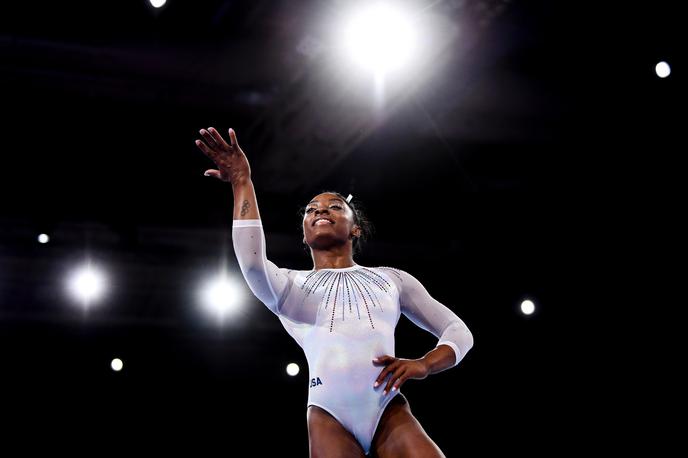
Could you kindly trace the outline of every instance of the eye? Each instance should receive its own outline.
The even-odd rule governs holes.
[[[336,207],[334,208],[342,209],[342,207],[338,205],[333,205],[330,207]]]
[[[315,209],[312,207],[310,209],[309,207],[306,211],[306,213],[309,213]]]

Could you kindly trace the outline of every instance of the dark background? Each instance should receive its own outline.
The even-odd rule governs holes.
[[[476,345],[457,368],[403,385],[415,416],[448,457],[496,452],[560,454],[569,451],[665,448],[678,431],[668,420],[668,413],[686,406],[681,371],[684,253],[682,144],[684,41],[679,14],[672,2],[628,3],[521,1],[426,1],[416,5],[458,27],[462,34],[433,58],[433,65],[408,71],[425,77],[393,94],[382,118],[372,117],[365,103],[347,104],[358,87],[346,84],[349,71],[328,73],[327,25],[319,17],[344,9],[346,1],[171,1],[158,11],[142,0],[126,2],[5,2],[0,9],[0,98],[2,105],[0,180],[0,365],[4,440],[22,437],[23,446],[100,453],[114,449],[171,453],[187,442],[200,454],[307,456],[307,370],[305,357],[274,315],[251,295],[242,318],[218,325],[199,313],[195,292],[200,281],[226,262],[232,275],[240,275],[231,244],[232,195],[230,185],[202,175],[212,165],[193,144],[201,127],[234,128],[251,164],[270,259],[282,267],[311,269],[311,258],[302,248],[298,210],[320,191],[337,190],[363,204],[377,231],[355,261],[363,265],[400,267],[416,276],[434,297],[455,311],[472,329]],[[86,314],[64,293],[65,273],[88,256],[106,268],[112,279],[110,295]],[[434,347],[437,340],[402,317],[396,332],[397,357],[418,358]],[[671,63],[672,75],[659,80],[653,70],[660,59]],[[537,304],[534,316],[522,316],[518,304],[528,297]],[[123,358],[124,370],[116,374],[108,367],[113,357]],[[288,361],[302,366],[296,378],[285,374]],[[52,236],[48,245],[35,241],[42,231]]]

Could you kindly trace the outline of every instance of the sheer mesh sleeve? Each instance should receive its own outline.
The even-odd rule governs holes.
[[[416,325],[432,334],[439,339],[437,345],[449,345],[456,355],[455,362],[451,367],[456,366],[473,346],[473,338],[472,334],[466,325],[452,310],[433,298],[416,278],[404,271],[397,269],[393,269],[397,272],[396,276],[400,283],[400,311]]]
[[[261,219],[247,219],[245,220],[233,220],[232,237],[234,250],[242,273],[249,287],[256,297],[270,309],[275,314],[280,315],[284,296],[290,282],[287,269],[280,268],[267,259],[265,239]]]

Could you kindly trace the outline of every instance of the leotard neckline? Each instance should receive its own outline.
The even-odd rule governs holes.
[[[350,271],[354,270],[365,267],[360,265],[356,264],[354,266],[343,268],[323,268],[315,270],[316,269],[311,269],[311,272],[328,271]]]

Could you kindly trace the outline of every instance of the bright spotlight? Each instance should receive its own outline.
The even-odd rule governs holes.
[[[666,62],[662,61],[657,64],[656,65],[655,69],[657,76],[661,78],[665,78],[669,76],[671,72],[670,65]]]
[[[402,11],[393,8],[383,3],[378,3],[359,10],[353,13],[343,28],[343,35],[344,45],[351,58],[360,65],[373,71],[377,74],[383,74],[396,69],[408,62],[414,53],[416,45],[416,36],[411,18]]]
[[[38,237],[38,242],[42,244],[48,243],[49,241],[49,236],[46,234],[40,234]]]
[[[287,375],[294,376],[298,374],[300,369],[299,368],[298,364],[294,363],[289,363],[286,368]]]
[[[535,306],[533,302],[529,300],[524,300],[521,305],[521,309],[522,313],[526,315],[531,315],[533,312],[534,314]]]
[[[158,8],[159,8],[165,5],[166,1],[167,0],[150,0],[150,3],[153,7]]]
[[[221,275],[205,283],[201,290],[201,300],[206,311],[223,321],[225,317],[233,316],[239,311],[243,296],[243,291],[240,285],[235,281],[226,275]]]
[[[102,297],[106,289],[106,282],[105,275],[98,269],[89,264],[79,268],[70,275],[68,282],[68,288],[71,294],[78,300],[87,306],[92,302],[96,301]]]
[[[117,358],[116,358],[112,360],[111,365],[112,370],[117,372],[121,371],[123,367],[123,363],[121,359]]]

